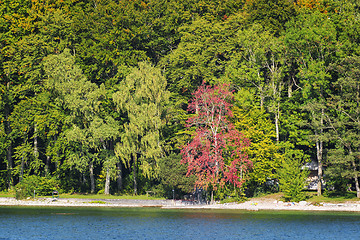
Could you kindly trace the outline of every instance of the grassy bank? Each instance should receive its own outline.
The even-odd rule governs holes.
[[[310,195],[310,198],[306,201],[317,202],[335,203],[354,202],[360,201],[360,199],[356,197],[356,192],[337,193],[333,193],[320,196],[316,196],[318,195],[314,192]]]
[[[60,197],[63,198],[69,198],[88,199],[123,199],[142,200],[163,200],[166,198],[161,198],[143,195],[114,195],[96,194],[60,194]]]
[[[323,196],[317,196],[317,193],[314,191],[310,191],[306,192],[307,197],[306,200],[308,202],[316,202],[321,203],[319,202],[330,203],[339,203],[352,202],[356,202],[360,201],[360,199],[356,197],[356,192],[337,193],[325,194],[321,195]],[[248,200],[259,201],[283,201],[282,196],[283,198],[283,193],[276,193],[272,194],[268,194],[257,197],[251,198]]]
[[[307,192],[307,197],[306,201],[310,202],[314,202],[321,203],[319,202],[332,203],[357,202],[360,201],[360,199],[356,197],[356,192],[350,192],[338,194],[334,193],[323,196],[317,196],[316,192]],[[93,199],[97,200],[106,199],[121,199],[142,200],[165,200],[165,198],[161,198],[143,195],[116,195],[94,194],[60,194],[60,198],[65,198],[88,199]],[[282,199],[283,193],[275,193],[273,194],[266,194],[258,197],[250,198],[247,200],[258,201],[276,201],[274,200],[280,201],[284,199]],[[0,192],[0,197],[15,197],[15,194],[11,192]],[[38,197],[52,197],[50,196],[35,196]]]
[[[60,194],[59,198],[67,198],[86,199],[123,199],[142,200],[163,200],[166,198],[160,198],[151,196],[141,195],[114,195],[96,194]],[[15,193],[9,192],[0,192],[0,197],[15,197]],[[35,197],[52,197],[50,196],[38,196],[38,195]]]

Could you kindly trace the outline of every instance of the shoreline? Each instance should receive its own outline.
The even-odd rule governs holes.
[[[47,198],[43,198],[24,200],[16,200],[15,198],[7,197],[0,197],[0,206],[20,206],[27,207],[25,206],[40,207],[108,207],[119,208],[156,207],[166,209],[206,209],[229,210],[236,210],[259,211],[263,210],[282,211],[290,210],[291,211],[321,211],[344,212],[360,212],[360,202],[337,203],[339,204],[331,203],[321,203],[316,206],[308,202],[304,201],[297,203],[290,203],[274,200],[251,200],[243,203],[205,204],[191,204],[191,203],[179,200],[141,200],[119,199],[91,199],[61,198],[57,199]]]

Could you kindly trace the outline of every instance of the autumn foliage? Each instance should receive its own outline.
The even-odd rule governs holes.
[[[188,119],[186,127],[189,128],[195,127],[196,129],[191,142],[184,146],[181,152],[183,157],[182,162],[189,165],[187,174],[197,176],[196,186],[206,188],[211,185],[215,189],[222,187],[228,182],[240,188],[244,180],[241,176],[250,168],[252,164],[244,151],[250,144],[249,140],[236,130],[228,118],[232,116],[231,106],[232,94],[229,90],[229,86],[225,84],[223,85],[212,87],[203,84],[193,93],[193,97],[188,106],[189,111],[196,114]]]

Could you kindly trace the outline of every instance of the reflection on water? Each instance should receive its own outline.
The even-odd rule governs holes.
[[[155,208],[56,208],[14,207],[0,207],[0,240],[5,239],[135,239],[256,239],[360,239],[360,213],[304,212],[270,211],[253,212],[234,210],[170,210]]]

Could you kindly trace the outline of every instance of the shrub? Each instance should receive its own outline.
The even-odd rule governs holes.
[[[161,196],[162,195],[172,200],[173,196],[172,190],[174,189],[176,194],[182,195],[190,193],[194,190],[195,176],[186,176],[187,170],[187,166],[181,163],[181,155],[171,154],[171,155],[160,159],[159,161],[160,173],[159,173],[161,184],[162,189],[154,190],[157,196]]]
[[[15,190],[16,188],[16,193],[15,195],[16,199],[22,199],[33,196],[35,190],[37,195],[47,196],[52,194],[53,191],[57,190],[59,185],[57,179],[53,178],[40,177],[32,175],[28,176],[16,185]]]
[[[299,159],[293,158],[295,159],[288,159],[284,161],[282,167],[278,171],[280,190],[284,193],[284,197],[285,201],[293,201],[298,202],[304,200],[306,196],[303,191],[305,186],[307,177],[309,173],[307,169],[302,169],[302,164]]]

